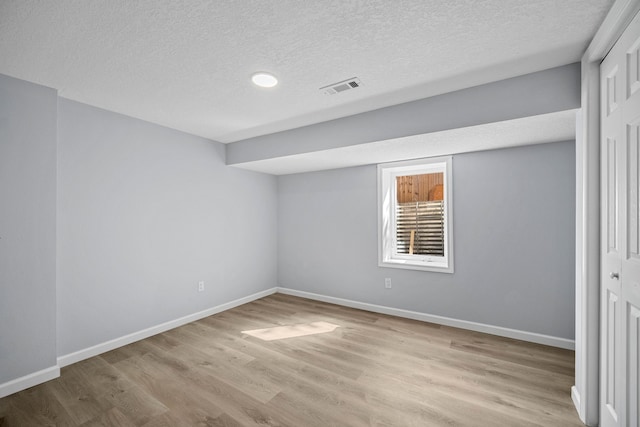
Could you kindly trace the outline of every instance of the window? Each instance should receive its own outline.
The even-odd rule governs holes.
[[[434,158],[392,163],[378,165],[379,255],[379,266],[384,267],[392,267],[453,273],[453,255],[451,226],[452,212],[451,196],[452,178],[452,157],[447,157]]]

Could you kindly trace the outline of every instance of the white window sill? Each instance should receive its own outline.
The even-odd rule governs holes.
[[[446,264],[437,262],[426,262],[403,260],[392,260],[379,261],[379,267],[388,268],[396,268],[414,270],[435,272],[453,274],[454,272],[453,265],[446,266]]]

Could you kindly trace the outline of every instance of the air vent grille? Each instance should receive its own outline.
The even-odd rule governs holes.
[[[334,83],[330,85],[320,88],[321,91],[328,95],[332,95],[360,87],[362,85],[361,80],[355,77],[340,82]]]

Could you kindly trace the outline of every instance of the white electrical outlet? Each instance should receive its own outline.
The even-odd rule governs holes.
[[[198,290],[199,292],[203,292],[205,288],[204,287],[205,282],[203,281],[199,281],[198,284]]]
[[[392,288],[391,278],[385,278],[385,288],[390,289]]]

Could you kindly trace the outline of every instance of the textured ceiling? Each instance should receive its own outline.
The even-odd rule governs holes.
[[[0,5],[0,73],[56,88],[61,96],[223,142],[229,142],[327,120],[578,61],[613,1],[609,0],[349,0],[315,1],[269,0],[221,1],[205,0],[1,0]],[[317,88],[352,77],[360,77],[363,87],[328,97]],[[275,73],[282,83],[272,90],[253,87],[248,79],[253,72],[265,70]]]

